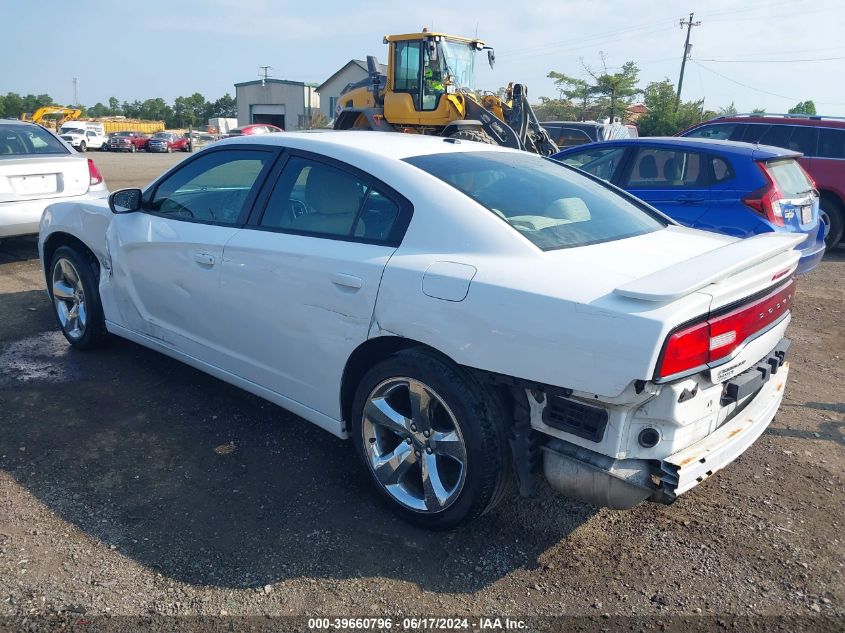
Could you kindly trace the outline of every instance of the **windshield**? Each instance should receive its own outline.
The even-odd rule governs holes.
[[[157,133],[153,135],[153,138],[160,139],[170,139],[172,138],[170,134],[168,133]]]
[[[427,155],[403,159],[454,187],[494,213],[542,250],[576,247],[630,237],[658,230],[666,226],[664,222],[611,189],[553,161],[528,153],[486,151]]]
[[[61,134],[66,134],[71,135],[69,134],[83,135],[84,133],[85,132],[81,129],[77,128],[62,128],[61,130]]]
[[[26,155],[68,154],[69,152],[64,143],[42,127],[35,125],[12,125],[0,125],[0,159],[17,156]]]
[[[116,132],[115,136],[123,137],[130,136],[134,133],[133,132],[127,131]]]
[[[452,77],[454,83],[457,87],[473,90],[475,81],[474,72],[475,48],[465,43],[454,42],[442,39],[438,44],[443,73]]]

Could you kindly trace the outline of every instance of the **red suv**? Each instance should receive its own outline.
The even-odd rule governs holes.
[[[845,223],[845,118],[804,115],[772,114],[768,115],[738,114],[720,117],[698,124],[680,133],[679,136],[730,140],[762,144],[796,150],[804,155],[798,160],[814,180],[820,195],[820,213],[829,228],[827,239],[828,248],[832,248],[842,240]]]

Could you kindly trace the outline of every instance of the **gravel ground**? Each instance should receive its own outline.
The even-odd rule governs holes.
[[[244,615],[415,616],[466,615],[645,617],[649,623],[679,615],[794,616],[812,628],[840,631],[845,624],[845,485],[845,332],[845,248],[829,255],[815,272],[800,282],[792,326],[791,375],[784,403],[772,426],[743,457],[670,507],[646,504],[625,513],[602,510],[557,496],[544,485],[533,499],[513,499],[482,520],[454,532],[431,534],[407,526],[386,511],[372,492],[348,445],[293,415],[161,355],[118,339],[96,354],[70,350],[56,328],[39,269],[33,237],[0,242],[0,624],[56,616]],[[145,183],[185,155],[92,154],[112,189]]]

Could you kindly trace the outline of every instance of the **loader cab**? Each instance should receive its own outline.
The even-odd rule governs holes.
[[[387,87],[384,102],[385,118],[393,124],[418,126],[423,125],[442,126],[461,116],[462,112],[456,111],[461,101],[460,93],[462,89],[471,90],[475,88],[474,66],[476,53],[485,48],[482,41],[425,32],[414,34],[389,36],[384,39],[389,45],[389,63]]]

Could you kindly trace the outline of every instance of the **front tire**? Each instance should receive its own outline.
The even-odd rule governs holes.
[[[496,145],[495,141],[486,131],[477,129],[460,129],[450,135],[450,138],[473,141],[492,145]]]
[[[352,407],[351,431],[356,450],[378,491],[394,511],[407,521],[428,529],[450,529],[476,518],[495,507],[509,489],[511,470],[504,409],[498,396],[483,386],[465,370],[433,352],[412,349],[399,352],[379,363],[366,373],[357,388]]]
[[[134,144],[130,144],[129,152],[131,153],[135,153],[137,150],[136,146]]]
[[[88,350],[99,346],[106,336],[106,332],[95,272],[97,266],[90,255],[70,246],[62,246],[57,249],[51,258],[48,290],[53,304],[54,313],[63,334],[70,344],[80,349]]]
[[[83,140],[80,144],[79,148],[79,152],[84,153],[87,151],[87,145]]]

